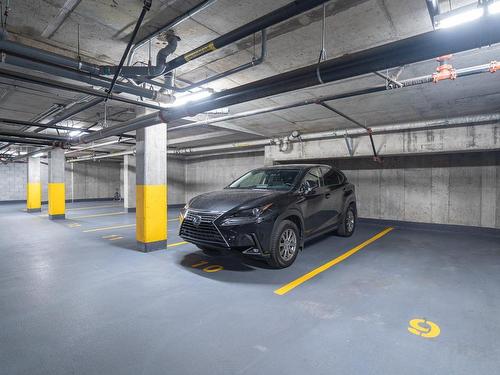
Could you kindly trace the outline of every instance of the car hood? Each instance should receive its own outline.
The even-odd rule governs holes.
[[[257,205],[264,204],[285,193],[281,192],[262,190],[234,189],[223,189],[225,190],[210,192],[197,196],[190,201],[189,208],[190,209],[206,211],[225,212],[235,208],[247,208],[254,207]]]

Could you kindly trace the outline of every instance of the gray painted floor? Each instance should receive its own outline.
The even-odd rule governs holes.
[[[352,256],[282,296],[274,294],[274,290],[345,252],[381,231],[384,227],[362,223],[353,237],[346,239],[329,235],[310,243],[291,268],[280,270],[267,269],[264,263],[225,257],[206,258],[191,244],[172,246],[164,251],[147,254],[134,251],[134,227],[85,232],[92,229],[134,224],[134,214],[99,215],[120,212],[122,208],[111,202],[88,202],[69,205],[68,220],[52,222],[43,214],[26,214],[22,205],[0,205],[0,374],[13,374],[305,374],[495,374],[500,367],[500,237],[426,230],[396,229]],[[437,324],[442,332],[437,338],[426,338],[412,334],[407,330],[410,319],[425,318]],[[169,223],[169,244],[178,243],[178,221]],[[207,272],[192,266],[205,260],[210,270],[224,269],[217,272]],[[175,219],[177,213],[173,209],[169,219]]]

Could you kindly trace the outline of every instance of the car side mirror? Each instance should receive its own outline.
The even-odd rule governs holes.
[[[299,190],[301,194],[306,195],[308,195],[312,193],[317,186],[317,185],[307,180],[301,185],[300,190]]]

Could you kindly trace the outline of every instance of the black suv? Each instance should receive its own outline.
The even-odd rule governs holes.
[[[287,267],[293,263],[299,250],[303,248],[305,240],[329,231],[335,230],[338,235],[349,236],[354,232],[357,217],[354,187],[338,169],[325,165],[301,165],[284,165],[255,169],[242,176],[222,190],[199,195],[192,199],[181,211],[180,235],[184,240],[194,244],[207,253],[223,249],[240,251],[246,254],[265,258],[271,266],[278,268]]]

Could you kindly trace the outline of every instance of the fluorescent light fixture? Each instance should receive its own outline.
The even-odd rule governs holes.
[[[444,14],[440,17],[438,21],[437,28],[450,28],[458,25],[476,20],[483,16],[485,12],[484,7],[471,8],[467,7],[467,9],[459,10],[456,12],[452,12],[448,14]]]
[[[22,156],[20,155],[25,155],[28,153],[25,151],[19,151],[18,154],[18,155]]]
[[[76,130],[69,132],[69,136],[72,137],[76,137],[82,134],[83,133],[79,130]]]
[[[488,6],[488,10],[489,14],[495,14],[500,13],[500,1],[495,1],[497,2],[492,3]]]
[[[39,152],[32,155],[33,158],[37,158],[43,156],[44,152]]]
[[[190,102],[200,101],[201,100],[210,97],[212,94],[212,92],[207,90],[204,90],[193,93],[184,95],[184,96],[177,97],[175,101],[171,106],[181,106]]]

